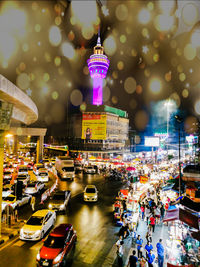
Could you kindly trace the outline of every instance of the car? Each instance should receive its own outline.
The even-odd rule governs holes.
[[[39,210],[32,214],[32,215],[20,230],[20,239],[23,240],[32,240],[34,241],[42,239],[47,231],[55,224],[56,219],[56,215],[55,211],[50,210],[46,209],[41,209],[43,210]]]
[[[38,175],[36,175],[37,181],[44,182],[48,182],[49,181],[49,177],[48,170],[44,168],[40,168],[42,169],[39,169]]]
[[[21,174],[17,176],[16,181],[22,181],[24,185],[27,185],[28,181],[29,183],[30,177],[28,174]]]
[[[13,175],[12,171],[8,170],[5,170],[3,173],[3,179],[7,179],[11,180],[12,178],[12,173]]]
[[[2,194],[2,211],[4,211],[6,206],[9,205],[14,209],[22,206],[26,204],[30,203],[32,197],[29,195],[23,194],[21,198],[22,199],[17,200],[15,195],[11,194],[9,194],[9,191],[6,191],[6,193]]]
[[[36,181],[32,182],[28,184],[27,185],[25,188],[24,193],[29,194],[36,194],[40,191],[44,189],[45,186],[44,183],[38,182],[39,181]]]
[[[33,168],[33,173],[36,175],[38,175],[39,171],[39,169],[44,168],[44,164],[40,163],[38,163],[34,165]]]
[[[95,174],[96,172],[95,168],[92,166],[88,166],[84,168],[84,173],[87,174]]]
[[[84,194],[84,201],[91,202],[96,202],[98,199],[98,193],[97,189],[95,185],[88,185],[85,187]]]
[[[73,248],[75,248],[77,240],[77,236],[76,232],[73,228],[72,224],[61,224],[54,228],[45,240],[43,245],[38,253],[36,257],[37,262],[39,267],[42,266],[61,266],[61,264],[65,262],[65,257],[69,255]]]
[[[28,174],[28,169],[27,165],[19,165],[18,168],[18,175],[24,174]]]
[[[67,204],[69,203],[71,196],[71,191],[67,190],[68,191],[56,191],[50,198],[48,208],[50,209],[54,209],[59,211],[63,211],[66,210]]]

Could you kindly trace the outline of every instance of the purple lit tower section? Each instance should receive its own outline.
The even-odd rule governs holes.
[[[110,61],[108,60],[107,56],[103,54],[104,50],[103,46],[101,45],[100,34],[98,34],[98,37],[97,44],[94,48],[94,54],[90,56],[91,57],[87,60],[89,71],[90,71],[90,75],[93,80],[93,105],[102,105],[103,99],[103,79],[105,79],[107,74],[107,69],[108,71]]]

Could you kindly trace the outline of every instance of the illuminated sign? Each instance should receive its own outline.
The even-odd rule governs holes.
[[[106,138],[106,123],[107,117],[106,115],[94,114],[83,114],[82,119],[82,139],[91,140],[105,140]]]
[[[145,146],[154,147],[159,147],[160,145],[160,138],[158,137],[145,137]]]

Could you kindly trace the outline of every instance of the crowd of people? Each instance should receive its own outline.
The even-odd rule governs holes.
[[[117,252],[118,266],[120,267],[124,266],[124,239],[130,238],[133,250],[128,262],[128,266],[133,267],[139,266],[144,267],[152,267],[154,266],[163,267],[164,263],[164,249],[161,238],[156,245],[155,249],[152,244],[152,235],[156,230],[156,225],[161,224],[165,214],[165,212],[169,205],[163,205],[160,194],[161,190],[161,184],[158,184],[152,191],[148,190],[144,198],[139,200],[138,204],[139,206],[140,220],[146,221],[147,227],[147,231],[145,236],[146,240],[144,241],[138,233],[136,229],[133,229],[132,225],[127,219],[126,206],[126,202],[127,201],[123,200],[123,208],[122,225],[119,231],[119,239],[116,244],[117,248]],[[133,189],[132,184],[130,184],[130,192],[132,193]],[[156,256],[154,252],[156,248],[157,255]]]

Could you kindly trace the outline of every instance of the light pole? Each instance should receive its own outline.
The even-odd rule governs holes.
[[[183,120],[179,115],[175,115],[175,118],[178,123],[179,127],[178,128],[178,132],[179,146],[178,145],[179,151],[178,155],[179,161],[179,198],[181,195],[181,163],[180,158],[181,160],[180,145],[181,145],[180,138],[180,125]]]
[[[171,104],[170,99],[168,99],[167,102],[166,101],[164,105],[167,107],[167,160],[168,158],[168,148],[169,134],[169,107],[172,106],[172,102]]]

